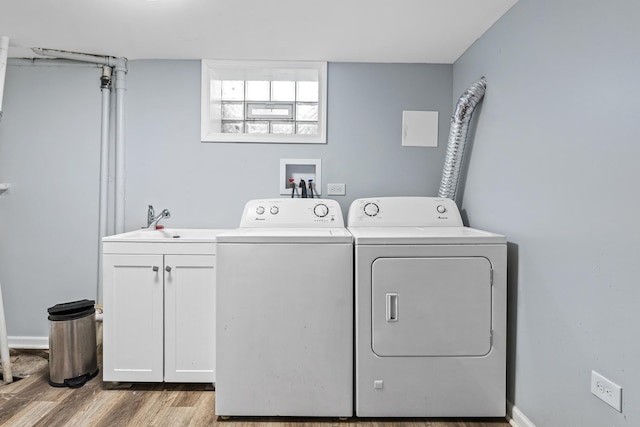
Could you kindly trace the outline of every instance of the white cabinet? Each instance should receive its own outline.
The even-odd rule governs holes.
[[[215,353],[214,348],[215,324],[215,272],[215,257],[210,255],[166,255],[164,261],[165,268],[164,331],[164,363],[165,369],[164,380],[168,382],[214,382]],[[169,266],[170,271],[166,271]]]
[[[103,328],[103,381],[126,382],[215,382],[215,241],[201,242],[127,242],[115,236],[104,239],[103,276],[103,303],[104,307]]]
[[[104,308],[103,327],[103,381],[140,382],[162,382],[164,375],[163,347],[164,335],[164,322],[163,255],[120,255],[106,254],[103,263],[104,278],[103,285],[103,304]]]

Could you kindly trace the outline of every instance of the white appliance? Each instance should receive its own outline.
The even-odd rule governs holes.
[[[506,397],[506,238],[500,235],[464,227],[457,207],[451,199],[422,197],[391,197],[354,200],[349,210],[348,227],[355,240],[355,352],[355,408],[357,417],[501,417],[505,415]]]
[[[326,416],[347,417],[353,415],[353,256],[352,235],[346,230],[340,207],[335,200],[297,198],[252,200],[246,204],[239,228],[217,236],[216,409],[217,416]]]

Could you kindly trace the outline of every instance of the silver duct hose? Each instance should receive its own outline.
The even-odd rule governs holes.
[[[474,83],[460,96],[451,120],[451,125],[449,135],[440,188],[438,193],[438,197],[455,199],[466,143],[469,125],[473,112],[478,104],[482,99],[486,90],[486,79],[483,77]]]

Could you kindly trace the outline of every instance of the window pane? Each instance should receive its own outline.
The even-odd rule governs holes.
[[[222,125],[222,133],[244,133],[244,122],[223,122]]]
[[[211,80],[210,83],[210,99],[213,101],[217,100],[221,100],[222,92],[222,81],[218,80]]]
[[[297,129],[297,134],[301,134],[316,135],[318,130],[317,127],[317,123],[296,123]]]
[[[278,103],[270,102],[265,102],[261,103],[257,102],[247,102],[247,119],[278,119],[282,120],[287,119],[293,119],[294,117],[293,113],[294,109],[293,103],[276,102]]]
[[[294,132],[294,127],[293,123],[288,123],[272,122],[272,132],[270,133],[277,134],[293,134]]]
[[[295,101],[295,82],[291,81],[272,81],[272,101]]]
[[[251,110],[253,115],[262,116],[278,116],[279,119],[286,118],[290,114],[290,110],[286,108],[255,108]]]
[[[211,102],[210,104],[209,113],[209,120],[212,121],[220,121],[222,112],[222,107],[219,101],[215,102]]]
[[[246,99],[253,101],[268,101],[269,99],[270,81],[246,81]]]
[[[244,118],[244,112],[243,103],[222,103],[222,118],[225,119],[240,119],[240,120]]]
[[[222,80],[222,99],[227,100],[244,100],[244,81],[240,80]]]
[[[318,121],[318,104],[297,104],[297,109],[296,120],[305,121]]]
[[[247,133],[269,134],[269,122],[247,122]]]
[[[298,84],[297,97],[297,101],[310,102],[318,102],[318,82],[306,81],[301,81],[296,84]]]

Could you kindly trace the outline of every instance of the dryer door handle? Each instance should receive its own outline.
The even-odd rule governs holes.
[[[386,293],[386,322],[398,322],[398,293]]]

